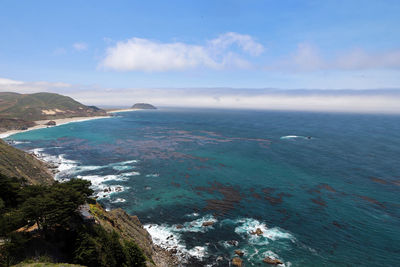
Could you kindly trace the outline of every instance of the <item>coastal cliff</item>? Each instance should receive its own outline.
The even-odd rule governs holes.
[[[26,179],[28,183],[33,184],[50,184],[54,182],[53,176],[49,170],[47,164],[39,160],[34,156],[25,152],[15,148],[7,144],[2,140],[0,138],[0,174],[10,177],[15,177],[22,178]]]
[[[20,220],[18,231],[22,231],[25,237],[31,233],[35,234],[28,238],[35,236],[35,242],[29,241],[28,245],[24,247],[24,260],[32,259],[32,255],[45,255],[51,258],[53,262],[82,263],[82,261],[76,260],[76,255],[72,257],[67,254],[60,244],[71,241],[55,242],[47,238],[57,236],[64,236],[66,231],[73,233],[64,239],[69,240],[72,235],[79,235],[82,229],[91,229],[86,236],[91,239],[98,251],[102,251],[102,242],[97,241],[102,235],[112,240],[114,235],[125,251],[127,246],[139,246],[139,253],[144,253],[146,266],[156,266],[165,267],[178,265],[178,260],[173,254],[154,245],[150,235],[143,227],[138,217],[129,215],[122,209],[107,211],[98,203],[94,200],[90,200],[89,208],[87,216],[93,216],[94,220],[89,222],[84,218],[80,219],[76,210],[71,212],[67,230],[54,230],[60,226],[46,228],[53,229],[45,234],[45,228],[41,228],[38,223],[32,226],[23,216],[7,227],[2,222],[10,221],[19,212],[25,212],[27,203],[30,198],[20,205],[22,210],[18,211],[18,206],[8,206],[1,204],[8,202],[0,195],[0,209],[5,212],[0,217],[0,240],[8,240],[5,228],[15,227]],[[20,183],[18,178],[24,178],[32,185],[40,186],[45,194],[35,195],[35,199],[46,204],[51,203],[51,197],[60,198],[54,195],[63,188],[61,184],[55,182],[51,173],[47,168],[47,164],[39,160],[32,155],[11,146],[0,140],[0,181],[3,185]],[[20,184],[18,187],[13,186],[15,193],[23,195],[32,194],[32,189],[24,190],[28,185]],[[72,251],[78,251],[83,247],[86,254],[88,250],[87,244],[80,243],[80,247],[76,245],[78,241],[73,241]],[[70,189],[66,188],[65,194],[74,188],[81,188],[78,178]],[[44,232],[42,238],[37,238],[37,230]],[[0,241],[0,258],[2,253],[3,246]],[[54,209],[57,213],[65,207]],[[30,266],[24,263],[18,266]],[[39,208],[34,204],[33,209]],[[36,230],[30,231],[36,226]],[[83,184],[88,182],[82,180]]]
[[[161,267],[174,266],[178,265],[178,259],[170,252],[165,250],[153,244],[150,234],[144,229],[138,217],[129,215],[122,209],[115,209],[110,211],[106,211],[97,203],[90,205],[90,212],[95,218],[98,223],[105,229],[110,232],[115,231],[120,235],[122,239],[134,241],[142,250],[149,260],[147,263],[148,266],[156,266]]]

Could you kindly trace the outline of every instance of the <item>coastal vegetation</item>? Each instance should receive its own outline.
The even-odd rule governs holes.
[[[38,160],[32,155],[20,150],[13,147],[7,144],[0,139],[0,174],[10,177],[19,177],[24,179],[30,184],[48,184],[53,183],[54,180],[52,175],[48,169],[46,164]]]
[[[78,179],[73,179],[64,183],[56,182],[50,185],[30,185],[26,179],[11,178],[0,174],[0,262],[1,266],[8,266],[26,261],[37,259],[45,259],[51,262],[63,262],[79,264],[86,266],[146,266],[147,257],[133,240],[123,238],[114,230],[106,229],[99,223],[85,223],[78,208],[88,202],[96,205],[96,201],[89,197],[93,192],[90,188],[90,182]]]

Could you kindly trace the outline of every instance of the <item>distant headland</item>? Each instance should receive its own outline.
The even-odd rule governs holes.
[[[131,108],[134,109],[157,109],[156,107],[150,104],[146,103],[138,103],[134,104]]]

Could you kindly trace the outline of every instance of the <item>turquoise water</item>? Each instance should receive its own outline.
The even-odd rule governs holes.
[[[122,208],[139,217],[157,244],[169,248],[175,247],[187,266],[227,266],[236,249],[243,250],[245,266],[262,266],[262,259],[267,256],[278,258],[287,266],[400,266],[400,116],[224,110],[210,110],[160,109],[162,110],[119,113],[116,117],[70,124],[18,134],[11,137],[16,147],[33,151],[46,160],[56,162],[61,171],[56,178],[61,180],[76,177],[91,180],[99,200],[107,208]],[[259,236],[250,234],[258,228],[264,232]],[[212,226],[202,227],[204,221],[215,222]]]

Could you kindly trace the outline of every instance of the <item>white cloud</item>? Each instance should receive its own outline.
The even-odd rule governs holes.
[[[257,56],[261,54],[264,50],[264,46],[254,40],[254,38],[249,35],[245,35],[232,32],[228,32],[219,36],[219,37],[210,41],[210,45],[216,49],[224,51],[234,44],[235,44],[246,52],[250,54],[250,55]]]
[[[146,39],[138,38],[132,38],[126,41],[121,41],[107,48],[105,57],[99,65],[104,68],[120,71],[172,71],[192,69],[202,67],[214,69],[221,69],[229,67],[243,68],[251,66],[248,62],[231,49],[235,43],[243,53],[255,56],[261,54],[264,50],[263,46],[255,41],[251,36],[234,33],[226,33],[213,40],[209,41],[205,46],[188,44],[179,42],[167,43],[162,43]]]
[[[23,84],[23,82],[9,79],[4,78],[0,78],[0,86],[14,85],[18,85]]]
[[[29,93],[42,92],[46,91],[51,92],[56,92],[59,90],[64,90],[71,87],[71,85],[67,83],[59,82],[49,82],[43,81],[31,82],[27,82],[8,79],[4,78],[0,78],[0,92],[6,92]]]
[[[78,42],[73,44],[73,48],[77,51],[84,51],[88,49],[88,45],[86,43],[82,42]]]

